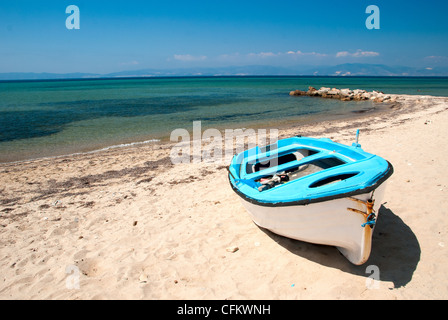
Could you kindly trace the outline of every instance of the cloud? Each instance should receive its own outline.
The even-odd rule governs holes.
[[[351,54],[347,51],[341,51],[343,52],[338,52],[336,55],[336,57],[346,57],[350,55]]]
[[[222,54],[218,56],[218,59],[232,59],[240,57],[240,55],[237,51],[236,53],[230,54]]]
[[[249,53],[247,56],[252,57],[268,58],[275,57],[287,57],[285,56],[293,57],[308,56],[323,57],[327,56],[327,54],[314,52],[303,52],[299,50],[297,51],[291,51],[274,53],[272,52]]]
[[[433,56],[428,56],[424,58],[425,61],[429,63],[448,63],[448,56],[439,56],[431,55]]]
[[[211,57],[204,55],[199,55],[195,56],[188,54],[176,54],[166,60],[169,61],[175,60],[177,61],[188,62],[213,61],[223,63],[227,62],[236,63],[253,63],[255,59],[255,61],[278,61],[276,60],[282,61],[288,58],[288,60],[308,57],[309,58],[314,58],[329,57],[332,56],[324,53],[312,52],[303,52],[299,50],[295,51],[289,50],[291,51],[277,52],[267,51],[247,53],[242,54],[237,52],[228,54],[221,54],[217,56]]]
[[[196,61],[202,61],[207,59],[207,56],[194,56],[187,54],[183,55],[179,55],[175,54],[174,57],[175,60],[187,62]]]
[[[345,51],[338,52],[336,55],[337,58],[344,57],[353,57],[357,58],[364,57],[375,57],[380,55],[380,53],[372,51],[364,51],[360,49],[359,48],[356,52],[352,53]]]
[[[210,57],[203,55],[176,54],[167,61],[173,60],[185,62],[199,62],[207,60],[209,62],[242,64],[243,63],[297,63],[299,60],[303,62],[308,61],[318,61],[326,59],[343,58],[359,58],[376,57],[380,55],[380,53],[373,51],[368,51],[359,49],[353,52],[347,51],[342,51],[335,53],[337,54],[331,53],[330,54],[312,51],[313,52],[306,52],[299,50],[293,50],[277,52],[270,51],[266,51],[246,53],[238,53],[222,54]]]
[[[288,51],[286,54],[293,56],[309,56],[326,57],[327,55],[328,54],[313,52],[303,52],[299,50],[297,51]]]
[[[281,53],[276,54],[272,52],[262,52],[258,53],[249,53],[248,56],[251,57],[255,57],[253,56],[258,57],[264,58],[271,57],[275,57],[281,54]]]

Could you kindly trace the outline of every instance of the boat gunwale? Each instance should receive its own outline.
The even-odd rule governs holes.
[[[376,189],[383,183],[393,174],[394,170],[393,166],[389,161],[385,160],[388,165],[387,171],[385,171],[385,174],[378,178],[375,183],[370,186],[345,193],[341,193],[334,195],[314,198],[310,199],[304,199],[292,201],[284,202],[280,201],[276,202],[263,202],[247,196],[242,192],[233,184],[229,173],[228,177],[230,184],[234,192],[246,201],[258,205],[268,207],[300,206],[308,205],[310,204],[328,201],[350,197],[362,194],[368,193]],[[228,168],[230,170],[230,164]]]

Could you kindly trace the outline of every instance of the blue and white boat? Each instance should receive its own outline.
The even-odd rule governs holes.
[[[234,156],[229,167],[229,178],[232,188],[240,197],[244,206],[256,224],[277,234],[294,239],[319,244],[336,246],[347,259],[354,264],[360,265],[366,262],[370,255],[371,249],[372,235],[385,189],[386,181],[393,173],[393,166],[383,158],[363,151],[358,143],[359,130],[356,140],[350,147],[325,138],[295,137],[279,140],[276,144],[249,149]]]

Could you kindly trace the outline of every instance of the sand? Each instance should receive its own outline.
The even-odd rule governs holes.
[[[447,145],[448,98],[417,96],[395,96],[396,104],[387,106],[388,112],[367,114],[355,119],[324,122],[305,126],[280,129],[281,137],[299,134],[317,137],[327,137],[342,143],[353,143],[356,129],[361,129],[360,142],[364,150],[384,157],[394,165],[395,173],[390,179],[373,238],[372,255],[363,266],[352,266],[334,247],[316,245],[284,238],[254,225],[228,184],[225,163],[197,163],[172,165],[170,157],[171,144],[147,144],[86,154],[0,165],[0,299],[427,299],[448,299],[448,244],[446,211],[443,206],[448,195]],[[374,283],[370,276],[378,276],[380,280]]]

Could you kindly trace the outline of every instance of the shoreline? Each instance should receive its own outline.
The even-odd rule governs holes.
[[[176,128],[188,128],[196,118],[204,118],[204,125],[221,129],[233,123],[230,127],[261,127],[265,125],[282,128],[290,123],[291,117],[300,123],[313,122],[331,117],[335,119],[353,117],[352,112],[370,112],[370,107],[361,102],[349,104],[337,101],[316,101],[311,98],[300,101],[288,96],[289,90],[310,85],[317,87],[360,88],[402,94],[418,95],[426,94],[446,96],[447,92],[446,81],[400,80],[385,81],[370,77],[363,77],[358,80],[350,78],[304,77],[268,77],[264,80],[255,80],[260,77],[237,80],[241,78],[236,76],[235,80],[221,80],[211,83],[207,81],[197,80],[177,82],[163,81],[157,84],[156,92],[146,91],[153,86],[148,81],[136,82],[119,81],[119,86],[133,91],[137,100],[125,100],[129,97],[123,93],[111,92],[113,98],[110,103],[105,90],[112,90],[114,86],[110,87],[107,82],[100,82],[89,88],[80,104],[100,102],[98,108],[113,108],[116,103],[136,103],[140,107],[140,102],[157,103],[164,97],[163,92],[170,92],[169,99],[160,101],[170,105],[179,99],[188,106],[188,94],[192,94],[193,104],[199,102],[198,112],[186,111],[184,118],[171,122],[169,127],[159,125],[166,116],[145,118],[146,113],[151,114],[150,108],[134,119],[126,116],[133,114],[132,110],[122,112],[116,119],[107,117],[109,111],[104,111],[106,116],[90,118],[89,110],[83,111],[80,119],[67,119],[66,115],[76,111],[73,104],[77,100],[76,96],[71,97],[70,91],[84,88],[83,84],[71,85],[51,85],[49,90],[46,85],[27,86],[10,86],[11,91],[23,92],[25,100],[21,101],[20,96],[8,95],[6,90],[5,103],[10,100],[11,106],[5,106],[5,111],[23,103],[24,110],[40,110],[42,106],[35,104],[34,93],[36,89],[43,90],[43,95],[40,99],[51,101],[56,100],[55,104],[48,104],[49,108],[63,109],[59,117],[40,131],[39,127],[26,128],[25,121],[41,122],[45,123],[44,119],[27,118],[34,113],[27,112],[17,126],[11,125],[10,129],[4,128],[3,135],[4,140],[1,144],[1,163],[67,155],[75,153],[95,151],[108,147],[144,141],[161,137],[168,141],[170,132]],[[195,96],[202,97],[202,93],[206,99],[206,104],[210,103],[213,108],[205,107],[204,111],[207,115],[201,113],[202,102],[194,100]],[[220,103],[228,104],[235,111],[220,107]],[[45,114],[51,119],[57,114],[47,110]],[[181,91],[175,89],[177,84],[181,84]],[[319,112],[331,114],[319,116]],[[65,112],[65,99],[68,105]],[[219,113],[214,109],[222,109]],[[67,95],[61,95],[67,90]],[[20,137],[25,139],[14,140]],[[246,112],[245,107],[250,107]]]
[[[117,144],[105,144],[103,146],[86,151],[76,151],[77,147],[73,152],[51,155],[46,155],[10,161],[0,161],[0,167],[30,162],[63,158],[107,151],[110,149],[124,149],[146,144],[165,145],[174,145],[175,143],[170,141],[169,135],[164,135],[153,138],[145,137],[149,140],[144,139],[135,141],[117,142]],[[364,109],[350,111],[349,113],[339,114],[321,114],[316,115],[318,119],[306,119],[302,125],[307,126],[319,125],[319,123],[327,121],[347,121],[370,116],[381,113],[388,112],[390,108],[394,106],[395,102],[382,102],[382,103],[367,101],[362,101],[361,104],[372,104],[372,106]],[[272,121],[265,120],[249,123],[241,129],[254,129],[255,130],[265,128],[267,129],[274,128],[280,131],[287,129],[291,127],[291,122],[297,122],[301,120],[300,117],[294,120]],[[222,134],[226,128],[221,124],[218,129]],[[233,125],[231,129],[240,129],[240,125]],[[191,133],[191,125],[185,129]],[[85,146],[81,149],[91,149]],[[207,129],[206,127],[203,131]]]
[[[147,144],[154,144],[162,141],[158,139],[152,139],[150,140],[133,142],[120,144],[116,145],[106,146],[102,148],[89,151],[81,152],[77,152],[66,154],[50,156],[44,156],[36,158],[27,159],[7,162],[0,162],[0,168],[3,164],[4,166],[13,165],[19,165],[23,163],[39,161],[51,160],[55,159],[79,156],[84,155],[99,153],[114,149],[119,149],[132,147]]]
[[[164,136],[157,138],[143,141],[139,141],[110,145],[106,145],[103,147],[89,151],[69,153],[65,154],[45,156],[14,161],[0,162],[0,167],[5,166],[12,166],[37,161],[54,160],[98,153],[106,152],[110,150],[119,149],[117,150],[132,148],[139,146],[149,145],[162,146],[162,147],[167,145],[171,147],[176,144],[176,142],[172,142],[168,136]],[[359,119],[363,119],[365,117],[371,117],[377,114],[388,113],[389,111],[384,109],[390,107],[388,103],[383,103],[379,110],[374,107],[367,110],[356,111],[352,111],[351,114],[327,115],[318,120],[314,120],[308,121],[302,124],[304,126],[317,126],[321,123],[331,121],[347,121]],[[277,129],[280,131],[284,131],[294,127],[294,125],[283,122],[278,126],[266,122],[249,125],[242,128],[234,128],[230,130],[234,130],[243,129],[241,130],[251,129],[255,130],[260,129]],[[225,129],[216,129],[223,134]],[[191,128],[186,128],[191,135]],[[290,120],[287,122],[296,122],[298,121]],[[203,129],[202,132],[208,129]]]
[[[384,117],[390,114],[398,113],[393,109],[400,109],[402,103],[410,103],[408,101],[412,101],[422,99],[448,99],[448,97],[425,96],[403,95],[387,94],[395,99],[392,101],[374,102],[372,108],[354,111],[346,114],[326,115],[322,116],[320,120],[315,120],[307,121],[300,125],[305,128],[317,126],[330,122],[334,122],[359,121],[365,118],[380,116]],[[171,142],[169,136],[165,136],[143,141],[135,141],[110,145],[106,145],[97,149],[82,152],[78,152],[56,155],[45,156],[34,158],[12,161],[0,162],[0,167],[18,165],[38,161],[47,161],[100,153],[107,152],[115,149],[119,150],[137,147],[137,146],[152,145],[159,146],[163,148],[168,146],[173,147],[177,142]],[[281,133],[298,127],[293,124],[281,122],[279,126],[276,126],[277,123],[267,125],[268,121],[257,124],[253,123],[249,128],[246,127],[241,129],[253,129],[256,130],[262,128],[271,129],[278,129]],[[364,101],[361,103],[373,103],[370,101]],[[289,119],[287,122],[298,122]],[[187,128],[187,129],[191,135],[191,128]],[[287,137],[287,134],[282,134],[283,138]],[[222,133],[224,129],[218,129]],[[348,101],[344,103],[355,103]],[[396,100],[401,98],[401,102]],[[408,108],[407,112],[411,112]]]
[[[448,97],[393,95],[398,103],[384,112],[362,114],[354,119],[328,120],[317,123],[279,128],[279,138],[296,135],[332,138],[336,142],[348,144],[354,141],[356,130],[361,129],[360,142],[364,150],[382,156],[394,165],[396,171],[390,180],[375,230],[371,257],[365,265],[358,267],[349,264],[334,247],[320,246],[284,238],[257,227],[251,220],[229,186],[226,174],[226,163],[194,163],[173,165],[169,156],[173,143],[130,146],[83,154],[0,165],[0,270],[0,299],[288,299],[446,299],[448,278],[444,269],[447,263],[448,229],[443,206],[448,188],[445,159],[448,154],[448,147],[445,143],[448,117]],[[369,265],[379,266],[380,274],[379,290],[365,288],[371,274],[365,272]],[[65,270],[78,270],[79,289],[67,287],[67,279],[72,275]],[[238,247],[238,251],[228,252],[228,247]]]

